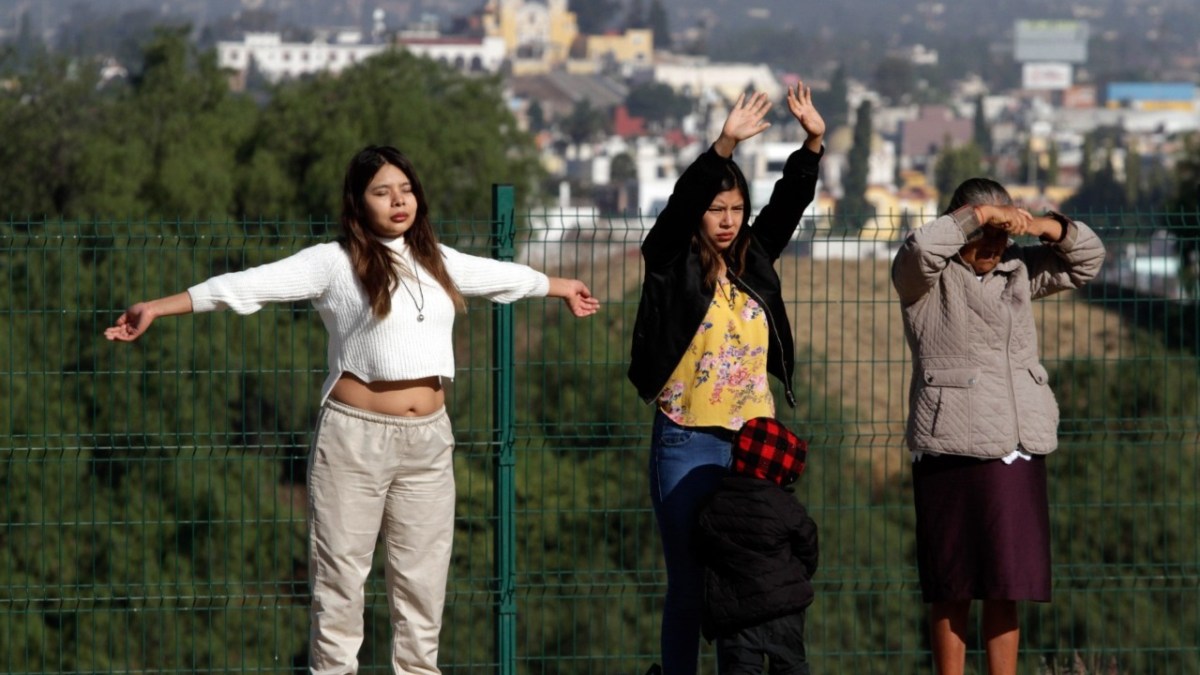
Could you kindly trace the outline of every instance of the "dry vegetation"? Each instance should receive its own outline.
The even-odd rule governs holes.
[[[798,355],[798,381],[810,377],[825,388],[818,392],[797,391],[797,397],[825,397],[839,402],[846,408],[849,442],[863,460],[869,461],[876,478],[888,477],[904,466],[903,435],[910,364],[899,309],[890,281],[888,260],[844,261],[784,256],[779,267],[789,305]],[[1052,368],[1056,361],[1072,358],[1113,356],[1130,335],[1118,316],[1066,293],[1035,303],[1043,360]],[[558,273],[583,278],[605,303],[609,322],[631,321],[641,274],[637,249],[599,242],[573,242],[565,256],[546,255],[548,267],[558,267]],[[629,303],[623,310],[618,304],[623,299]],[[619,329],[626,335],[631,325]]]
[[[858,440],[853,445],[870,461],[877,475],[888,475],[903,466],[903,430],[910,365],[898,303],[890,284],[889,261],[821,261],[808,258],[786,258],[780,268],[786,295],[795,300],[791,308],[798,353],[811,349],[814,367],[823,372],[824,394],[841,402],[851,410]],[[1128,336],[1118,316],[1065,293],[1034,303],[1044,362],[1076,357],[1111,355]],[[795,283],[790,293],[785,288]]]

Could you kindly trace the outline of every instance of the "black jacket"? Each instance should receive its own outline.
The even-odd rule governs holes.
[[[709,641],[770,620],[800,612],[812,603],[814,595],[811,579],[817,568],[819,555],[817,526],[793,494],[771,481],[732,473],[723,479],[720,487],[700,510],[692,543],[696,554],[705,567],[705,597],[702,618],[702,632]]]
[[[640,247],[645,263],[645,274],[634,330],[628,375],[643,400],[651,403],[661,391],[695,335],[711,303],[715,289],[705,289],[699,254],[691,245],[692,234],[701,225],[703,215],[715,197],[728,166],[732,165],[742,183],[741,173],[731,159],[720,157],[711,146],[681,175],[668,202]],[[730,275],[731,281],[765,307],[772,339],[768,351],[768,371],[784,383],[789,406],[795,405],[791,379],[794,366],[793,338],[774,264],[788,244],[803,213],[814,198],[820,155],[802,147],[790,155],[769,201],[749,228],[744,224],[740,236],[751,236],[745,268],[739,276]],[[745,204],[747,219],[752,205]]]

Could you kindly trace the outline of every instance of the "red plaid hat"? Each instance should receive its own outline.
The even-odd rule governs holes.
[[[735,472],[773,481],[782,486],[787,486],[795,482],[804,470],[807,453],[807,444],[776,419],[768,417],[758,417],[747,421],[734,437],[732,448],[733,468]]]

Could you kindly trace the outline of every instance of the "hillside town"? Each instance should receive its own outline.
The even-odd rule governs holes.
[[[1189,134],[1200,128],[1200,94],[1195,81],[1178,78],[1200,62],[1197,52],[1173,54],[1169,81],[1097,80],[1089,71],[1094,27],[1082,10],[1060,19],[1013,19],[1000,46],[1009,52],[1011,73],[973,74],[956,81],[935,83],[943,93],[934,99],[893,90],[879,68],[874,79],[847,75],[835,61],[813,65],[812,72],[785,71],[766,63],[723,61],[676,46],[705,41],[692,25],[668,34],[662,0],[634,4],[643,17],[611,21],[603,32],[587,33],[568,0],[482,0],[438,5],[445,11],[396,11],[397,3],[362,3],[357,25],[306,26],[303,30],[254,30],[247,10],[209,40],[233,91],[262,92],[286,80],[339,73],[386,50],[405,50],[471,76],[499,78],[510,112],[537,141],[558,220],[547,236],[571,236],[572,222],[594,231],[598,222],[637,233],[664,205],[680,170],[716,136],[729,104],[743,91],[764,91],[775,102],[797,81],[811,87],[830,124],[817,198],[807,212],[797,239],[808,242],[830,231],[855,234],[855,248],[827,255],[883,255],[908,227],[917,227],[944,204],[949,176],[957,159],[982,168],[1007,184],[1018,199],[1031,209],[1058,208],[1087,191],[1089,177],[1103,173],[1108,182],[1092,191],[1125,190],[1124,208],[1156,208]],[[770,130],[739,148],[739,162],[746,167],[754,204],[764,204],[786,156],[797,145],[799,129],[781,115]],[[935,47],[912,43],[891,49],[887,58],[898,79],[918,88],[931,85],[910,73],[938,66],[941,57]],[[121,62],[110,59],[105,77],[129,77]],[[939,14],[937,6],[919,6],[926,19]],[[1110,208],[1113,201],[1083,201],[1083,206]],[[1007,80],[1019,84],[1002,90],[990,83]],[[852,223],[834,214],[855,211]]]
[[[441,29],[447,22],[429,14],[397,31],[386,31],[386,13],[376,9],[373,30],[316,30],[311,41],[293,43],[278,33],[246,33],[242,39],[217,42],[218,63],[231,72],[231,87],[242,88],[255,76],[272,82],[346,68],[385,49],[403,49],[465,72],[501,76],[514,115],[538,137],[546,169],[563,183],[561,207],[583,207],[585,212],[654,214],[666,201],[679,168],[715,137],[727,104],[744,90],[763,90],[776,102],[799,79],[821,92],[835,85],[826,76],[776,71],[764,64],[719,62],[657,48],[651,28],[629,28],[600,35],[582,34],[566,0],[490,0],[475,12],[454,19],[452,34]],[[940,105],[892,102],[862,81],[843,82],[846,109],[855,111],[868,102],[872,121],[866,200],[877,214],[892,215],[863,223],[863,237],[893,241],[902,216],[935,213],[939,198],[934,172],[938,157],[948,148],[979,142],[981,127],[990,147],[984,149],[996,174],[1017,184],[1017,196],[1033,208],[1059,205],[1081,186],[1084,160],[1109,162],[1118,181],[1123,182],[1132,160],[1147,166],[1170,166],[1183,134],[1200,128],[1200,99],[1192,82],[1131,82],[1075,83],[1072,70],[1087,64],[1088,23],[1084,20],[1015,21],[1013,53],[1020,68],[1020,89],[990,92],[978,77],[954,83],[952,100]],[[796,145],[795,128],[782,123],[739,151],[759,198],[768,194],[788,149]],[[820,229],[844,191],[842,176],[848,167],[853,119],[828,138],[820,193],[807,226]],[[631,113],[627,101],[632,89],[658,84],[693,103],[691,111],[674,119],[651,120]],[[605,116],[604,132],[572,137],[561,125],[583,106]],[[1100,128],[1114,131],[1125,142],[1102,149],[1085,148],[1087,136]],[[917,44],[903,54],[915,64],[937,62],[938,52]],[[621,170],[631,163],[634,176]]]

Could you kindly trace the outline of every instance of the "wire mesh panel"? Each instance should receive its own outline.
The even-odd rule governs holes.
[[[308,304],[270,306],[251,317],[214,313],[158,320],[145,337],[129,346],[107,343],[101,332],[133,300],[175,293],[214,274],[272,261],[336,235],[329,223],[9,222],[0,225],[0,382],[0,671],[16,673],[100,672],[300,672],[305,670],[308,633],[305,466],[325,370],[326,331]],[[457,375],[446,387],[456,440],[457,518],[440,658],[446,672],[641,673],[657,656],[665,573],[648,491],[647,462],[653,407],[641,403],[625,376],[642,271],[638,245],[653,219],[550,211],[519,215],[516,259],[553,275],[581,278],[605,304],[598,315],[580,321],[553,299],[524,300],[513,307],[513,476],[511,500],[498,499],[492,307],[474,299],[455,324]],[[1102,214],[1078,216],[1098,229],[1109,253],[1102,275],[1084,289],[1034,303],[1042,355],[1061,409],[1060,450],[1049,457],[1054,595],[1052,603],[1021,605],[1022,673],[1200,673],[1200,506],[1197,269],[1197,214]],[[809,462],[797,490],[821,529],[821,560],[806,642],[814,671],[866,673],[933,672],[915,565],[911,473],[903,439],[911,365],[889,272],[896,241],[825,240],[818,216],[777,264],[797,345],[796,409],[776,391],[782,419],[809,441]],[[388,672],[389,621],[380,554],[368,585],[362,672]],[[443,241],[467,253],[490,255],[492,218],[436,224]],[[498,588],[516,588],[516,653],[506,655],[497,643]],[[512,579],[499,579],[496,532],[506,518],[515,525]],[[977,625],[968,644],[970,669],[985,671]],[[712,646],[703,645],[702,669],[715,671]]]

